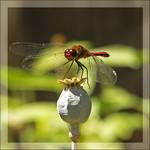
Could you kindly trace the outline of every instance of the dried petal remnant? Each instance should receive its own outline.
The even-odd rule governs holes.
[[[85,82],[87,78],[83,78],[81,79],[74,77],[71,79],[67,79],[67,78],[63,80],[61,80],[57,81],[61,84],[63,84],[65,88],[67,88],[75,86],[84,84],[84,82]]]

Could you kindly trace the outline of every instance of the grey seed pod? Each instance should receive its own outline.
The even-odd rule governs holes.
[[[61,94],[57,102],[57,110],[63,120],[70,124],[71,126],[78,125],[81,123],[85,122],[88,118],[90,114],[91,110],[91,102],[90,98],[85,90],[79,85],[75,85],[75,86],[64,89]]]

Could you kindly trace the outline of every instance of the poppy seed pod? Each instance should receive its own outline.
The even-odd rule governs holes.
[[[70,79],[64,80],[60,83],[63,83],[66,87],[62,92],[57,102],[57,110],[61,118],[72,126],[77,126],[82,123],[86,121],[88,118],[90,114],[91,110],[91,102],[90,98],[87,93],[80,85],[82,83],[86,80],[84,79],[73,78],[72,80]]]

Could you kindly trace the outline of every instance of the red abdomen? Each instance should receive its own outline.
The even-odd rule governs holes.
[[[92,51],[91,53],[95,56],[96,56],[109,57],[110,55],[106,52],[98,52]]]

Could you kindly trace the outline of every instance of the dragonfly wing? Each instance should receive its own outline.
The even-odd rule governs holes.
[[[37,56],[37,55],[32,56],[28,55],[30,56],[24,58],[21,64],[22,68],[27,69],[25,70],[30,70],[35,72],[44,73],[49,71],[55,69],[66,61],[66,60],[62,51],[58,51],[46,50],[48,51],[44,51]]]
[[[12,43],[9,47],[9,51],[17,55],[23,56],[36,55],[42,50],[47,48],[51,45],[48,43],[38,43],[22,42],[16,42]]]
[[[31,70],[32,69],[32,65],[34,61],[35,61],[39,58],[41,57],[38,55],[31,55],[33,56],[30,55],[26,57],[22,60],[21,65],[21,67],[26,70]]]
[[[110,84],[115,84],[117,80],[117,75],[115,71],[109,66],[105,64],[102,60],[97,57],[92,56],[94,57],[93,58],[97,66],[97,82],[101,82],[100,83],[109,85]]]
[[[57,46],[61,47],[65,46],[65,44],[57,43],[38,43],[22,42],[16,42],[12,43],[9,47],[9,51],[17,55],[23,56],[27,56],[26,57],[30,55],[31,56],[38,55],[42,50],[52,47],[59,47]]]
[[[34,65],[36,61],[40,66],[41,60],[45,62],[46,63],[45,66],[47,65],[48,66],[50,62],[55,65],[52,66],[53,68],[58,61],[55,61],[62,58],[64,58],[64,56],[63,52],[65,48],[66,45],[65,44],[55,43],[38,43],[14,42],[16,43],[12,43],[9,48],[9,51],[17,55],[24,56],[24,58],[22,62],[21,63],[22,68],[26,69],[27,70],[31,70],[33,67],[33,63]],[[44,65],[42,61],[43,67]],[[40,59],[40,63],[39,61]]]

